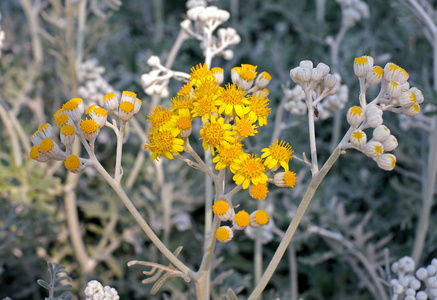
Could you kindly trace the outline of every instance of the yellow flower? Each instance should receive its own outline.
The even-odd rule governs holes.
[[[255,120],[245,117],[241,119],[237,117],[235,119],[235,123],[233,128],[236,132],[237,134],[236,138],[239,142],[246,138],[250,136],[254,136],[254,135],[259,132],[257,130],[258,126],[254,124]]]
[[[224,124],[224,120],[221,116],[218,120],[216,118],[213,114],[211,117],[211,121],[205,123],[203,128],[200,131],[201,137],[203,140],[202,146],[206,152],[210,147],[213,157],[215,154],[215,148],[221,145],[227,146],[235,141],[234,134],[235,136],[235,131],[230,130],[231,128],[231,124]]]
[[[235,174],[233,177],[233,179],[237,185],[243,184],[243,189],[247,189],[252,182],[255,185],[262,183],[266,183],[268,179],[267,175],[265,173],[265,168],[260,157],[259,159],[256,155],[252,154],[252,156],[247,158],[238,163]]]
[[[248,226],[249,226],[250,222],[250,216],[246,211],[242,210],[235,215],[233,223],[233,228],[238,230],[242,230]]]
[[[228,221],[233,219],[235,215],[234,209],[224,200],[217,200],[212,207],[213,211],[213,213],[217,215],[220,219],[222,221]]]
[[[223,226],[219,228],[218,229],[216,232],[216,238],[221,242],[225,243],[230,241],[233,237],[233,230],[228,226]]]
[[[245,106],[250,103],[248,99],[244,96],[245,91],[234,84],[228,84],[225,89],[221,91],[215,103],[219,108],[219,113],[222,114],[223,112],[227,115],[237,115],[241,117],[249,112],[249,108]]]
[[[175,124],[175,120],[173,112],[167,108],[166,107],[163,111],[161,104],[153,109],[152,114],[148,115],[149,120],[152,124],[152,132],[158,131],[164,128],[165,127],[174,128]]]
[[[249,112],[249,118],[258,121],[259,126],[262,126],[267,125],[267,116],[268,116],[271,109],[268,107],[269,100],[264,94],[260,93],[257,93],[259,94],[249,97],[250,104],[248,106],[250,111]]]
[[[86,120],[82,120],[80,124],[80,128],[84,134],[85,138],[90,141],[96,138],[99,132],[99,125],[92,119],[84,119]]]
[[[173,159],[173,154],[177,155],[184,150],[183,146],[184,142],[181,138],[175,138],[179,135],[180,131],[179,129],[174,129],[172,130],[168,129],[164,129],[160,131],[156,131],[150,134],[150,142],[147,142],[144,148],[152,152],[152,160],[159,160],[162,154],[166,158]]]
[[[65,165],[66,169],[74,173],[77,173],[81,164],[79,157],[78,157],[75,155],[70,155],[70,156],[66,158],[64,162],[64,167]]]
[[[293,188],[295,186],[297,179],[296,173],[288,171],[289,172],[284,172],[276,173],[273,181],[276,186],[281,187],[291,187]]]
[[[196,89],[193,98],[193,105],[192,114],[193,118],[198,116],[202,117],[202,121],[205,122],[206,119],[209,119],[211,114],[217,111],[217,107],[216,106],[215,101],[218,96],[219,92],[223,88],[217,85],[217,84],[214,80],[208,79],[210,80],[204,80],[202,84]]]
[[[281,165],[285,171],[289,171],[289,164],[288,166],[289,161],[292,157],[293,150],[289,144],[282,141],[279,143],[277,139],[273,145],[263,149],[260,151],[264,152],[260,158],[265,158],[264,165],[268,168],[274,171],[278,169]]]
[[[181,88],[177,94],[177,96],[184,97],[191,97],[193,94],[193,87],[194,83],[193,81],[189,81],[188,83],[181,87]]]
[[[190,80],[196,84],[197,85],[201,84],[203,78],[204,79],[212,79],[215,81],[214,75],[212,73],[208,68],[207,64],[199,64],[194,67],[191,68],[191,72],[189,80]]]
[[[249,64],[243,64],[242,63],[241,68],[240,67],[237,71],[241,78],[246,81],[250,81],[254,80],[257,74],[256,70],[258,66],[254,66]]]
[[[193,107],[193,102],[190,97],[182,96],[178,96],[171,99],[172,103],[172,111],[181,116],[191,116],[191,113],[190,113],[194,106]]]
[[[217,147],[217,155],[213,158],[213,162],[216,163],[215,170],[221,170],[227,167],[231,170],[231,172],[235,173],[237,166],[237,162],[245,159],[250,156],[249,154],[244,152],[242,148],[242,144],[240,142],[236,142],[228,146],[221,146]]]
[[[260,184],[256,185],[252,185],[249,192],[251,197],[258,200],[262,200],[265,199],[268,193],[267,183],[262,184],[261,182]]]
[[[269,217],[266,211],[262,210],[257,210],[250,214],[250,221],[251,219],[250,225],[251,227],[258,228],[267,224],[269,220]]]

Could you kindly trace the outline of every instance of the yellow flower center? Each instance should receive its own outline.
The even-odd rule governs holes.
[[[242,120],[236,119],[235,127],[234,130],[242,137],[246,138],[250,136],[254,136],[258,131],[256,129],[258,126],[253,125],[248,119]]]
[[[69,170],[76,170],[80,165],[80,159],[75,155],[70,155],[64,162],[64,166]]]
[[[219,145],[224,141],[225,133],[226,130],[223,128],[222,124],[218,123],[208,123],[210,122],[206,123],[204,129],[203,127],[202,137],[207,144],[215,147]]]
[[[150,136],[151,144],[155,145],[151,151],[160,153],[171,152],[172,149],[174,144],[174,136],[170,130],[162,130],[164,131],[159,131],[152,133],[154,134]]]
[[[229,229],[224,227],[220,227],[216,232],[216,238],[221,242],[223,242],[229,239],[230,236]]]
[[[277,139],[273,145],[269,147],[271,155],[275,160],[280,161],[288,162],[290,159],[293,152],[294,152],[289,144],[282,141],[278,144],[278,140]]]
[[[66,136],[70,136],[74,134],[75,132],[75,128],[71,125],[66,125],[61,127],[61,133]]]
[[[30,158],[32,159],[36,159],[39,155],[40,151],[38,146],[36,145],[34,145],[31,149],[30,154]]]
[[[152,114],[148,114],[150,115],[148,116],[152,123],[153,128],[158,129],[165,124],[170,121],[174,113],[167,108],[166,107],[164,111],[161,106],[160,106],[153,108]]]
[[[67,124],[67,123],[69,119],[67,115],[63,113],[61,114],[60,114],[56,117],[55,121],[58,126],[62,126],[66,124]]]
[[[225,200],[217,200],[212,207],[214,214],[219,215],[224,215],[228,210],[230,206],[229,205]]]
[[[120,103],[120,108],[123,112],[127,114],[132,112],[133,111],[135,106],[134,105],[134,104],[128,101],[124,101]]]
[[[419,112],[420,110],[420,108],[418,104],[413,104],[410,108],[411,110],[415,112]]]
[[[294,187],[296,183],[297,179],[296,174],[295,172],[286,172],[283,179],[286,186],[290,187]]]
[[[243,80],[248,81],[255,79],[257,72],[255,71],[257,67],[249,64],[243,64],[242,63],[241,68],[239,68],[237,72],[241,77]]]
[[[50,126],[50,124],[46,123],[44,124],[43,124],[40,126],[39,126],[38,130],[43,132],[49,128]]]
[[[191,118],[187,117],[180,117],[177,121],[177,126],[182,130],[186,130],[191,128],[192,127],[192,123]]]
[[[240,226],[243,227],[247,227],[250,223],[250,215],[245,211],[243,210],[239,212],[235,215],[235,223]]]
[[[373,74],[380,78],[384,75],[384,71],[382,67],[378,66],[374,66],[373,69]]]
[[[261,184],[263,183],[257,185],[253,185],[250,191],[250,195],[254,198],[260,200],[265,199],[267,195],[268,191],[267,184]]]
[[[105,116],[108,114],[107,110],[103,108],[99,107],[98,107],[94,109],[94,112],[96,115]]]
[[[256,155],[252,155],[252,157],[248,158],[242,162],[241,167],[239,171],[244,177],[248,179],[252,179],[257,177],[261,175],[261,174],[265,172],[265,168],[261,160]]]
[[[88,115],[94,111],[97,107],[97,106],[98,105],[94,104],[92,105],[87,109],[85,113]]]
[[[364,56],[360,57],[355,58],[354,63],[359,65],[363,65],[367,63],[368,62],[368,58]]]
[[[350,113],[355,116],[359,116],[363,115],[363,111],[361,107],[357,106],[353,106],[352,108],[351,106]]]
[[[217,149],[219,154],[219,156],[218,154],[219,159],[214,159],[214,163],[216,161],[220,161],[229,168],[236,158],[237,159],[244,153],[242,149],[241,150],[242,144],[240,143],[234,143],[236,144],[232,144],[228,147],[220,147]]]
[[[98,124],[92,119],[85,119],[87,120],[82,120],[80,126],[81,130],[86,134],[91,134],[96,132],[99,128]]]
[[[244,90],[238,87],[234,84],[227,84],[226,88],[220,98],[225,104],[234,105],[239,105],[237,104],[243,105],[244,94]]]
[[[407,71],[402,68],[400,68],[401,75],[402,73],[403,75],[403,76],[408,78],[409,77],[409,73]]]
[[[263,210],[258,210],[255,214],[255,222],[261,225],[266,225],[268,223],[269,217],[267,213]]]
[[[65,110],[71,111],[77,108],[82,100],[81,98],[74,98],[70,100],[63,105],[62,108]]]
[[[53,140],[49,138],[47,138],[43,140],[42,141],[39,146],[41,151],[46,153],[53,149],[54,144]]]
[[[388,66],[389,71],[393,72],[399,69],[399,66],[393,63],[388,63],[389,67]]]
[[[109,93],[105,95],[104,98],[103,102],[108,101],[109,101],[114,98],[115,98],[115,93]]]
[[[359,141],[364,137],[364,132],[360,131],[354,131],[352,134],[353,138]]]
[[[123,91],[123,96],[127,97],[136,98],[136,93],[135,93],[131,91]]]
[[[222,73],[224,72],[223,68],[217,67],[215,67],[211,69],[211,72],[214,74],[218,73]]]
[[[374,153],[377,154],[382,154],[383,152],[383,147],[380,145],[376,145],[374,148]]]

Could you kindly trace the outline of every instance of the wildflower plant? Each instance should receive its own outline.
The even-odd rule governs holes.
[[[390,62],[384,68],[374,65],[373,57],[363,56],[355,59],[353,69],[359,81],[360,89],[358,104],[347,111],[346,119],[350,127],[329,158],[321,165],[318,157],[315,122],[319,115],[318,107],[330,107],[324,111],[333,111],[343,107],[348,89],[342,89],[340,77],[330,73],[330,67],[322,62],[315,66],[311,60],[300,61],[299,66],[290,70],[290,77],[300,88],[296,93],[300,97],[295,109],[301,114],[306,112],[309,131],[310,158],[297,156],[289,142],[276,139],[269,145],[249,148],[245,143],[267,127],[271,111],[268,86],[272,78],[268,71],[261,70],[255,65],[248,63],[233,67],[230,71],[230,82],[224,83],[225,71],[222,67],[212,67],[212,59],[218,55],[230,60],[234,53],[226,47],[240,43],[240,37],[233,28],[217,28],[231,17],[228,12],[212,6],[192,6],[187,12],[187,19],[181,23],[181,40],[191,37],[198,40],[206,60],[192,67],[189,73],[172,70],[168,63],[162,64],[159,56],[150,56],[148,63],[152,70],[140,78],[145,92],[154,99],[148,117],[148,135],[144,147],[150,154],[152,161],[180,159],[190,167],[205,173],[211,183],[206,180],[206,190],[214,188],[213,202],[205,199],[206,212],[213,214],[213,219],[206,218],[204,246],[198,271],[194,270],[179,259],[182,246],[172,252],[157,236],[129,198],[121,185],[123,170],[121,163],[124,138],[127,126],[141,110],[142,102],[133,91],[124,91],[121,95],[111,92],[102,97],[100,103],[87,106],[81,98],[74,98],[65,103],[54,115],[56,124],[60,127],[58,141],[57,130],[49,124],[42,124],[31,138],[33,145],[29,157],[40,162],[63,161],[65,168],[71,172],[76,173],[93,166],[111,186],[144,232],[170,262],[168,266],[153,262],[131,261],[128,266],[141,265],[151,267],[143,273],[149,277],[142,283],[153,284],[152,293],[156,293],[169,277],[179,277],[188,282],[194,281],[198,299],[209,299],[212,260],[217,241],[223,243],[238,242],[232,239],[241,231],[248,228],[255,230],[268,225],[273,216],[262,206],[269,193],[269,189],[292,188],[298,184],[297,175],[290,166],[291,161],[297,161],[310,168],[311,178],[308,187],[272,259],[248,299],[258,299],[282,258],[318,187],[337,159],[349,149],[356,149],[374,160],[381,169],[389,171],[396,166],[396,157],[390,152],[398,146],[397,140],[384,123],[383,112],[388,111],[411,117],[417,114],[424,99],[420,90],[409,87],[407,71]],[[106,127],[115,132],[117,143],[114,174],[110,175],[98,160],[95,151],[95,143],[99,133]],[[165,107],[154,100],[169,96],[168,82],[171,78],[181,81],[183,85],[171,99],[171,106]],[[249,211],[250,205],[236,202],[238,192],[247,193],[258,205],[258,209]],[[72,146],[77,139],[86,151],[88,158],[73,154]],[[373,100],[367,100],[367,90],[373,85],[380,85],[380,91]],[[343,94],[334,101],[336,105],[325,104],[341,90]],[[192,142],[201,144],[203,152],[197,153]],[[101,286],[94,284],[89,289],[90,295]],[[114,291],[113,300],[119,296]],[[322,118],[328,117],[329,113],[324,113]]]

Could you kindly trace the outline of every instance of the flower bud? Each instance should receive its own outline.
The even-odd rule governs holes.
[[[351,144],[355,147],[359,149],[364,147],[365,146],[367,141],[367,137],[365,133],[363,131],[359,130],[355,130],[352,134],[350,140]]]
[[[376,160],[378,167],[384,170],[389,171],[393,170],[396,164],[396,157],[392,154],[381,154]]]
[[[373,132],[373,139],[377,141],[382,142],[387,139],[390,135],[390,130],[384,125],[380,125],[376,127]]]
[[[347,121],[351,126],[356,127],[357,127],[364,121],[365,117],[364,113],[361,107],[359,106],[354,106],[350,108],[349,109],[347,115]]]

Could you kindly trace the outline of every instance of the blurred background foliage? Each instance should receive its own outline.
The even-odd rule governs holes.
[[[64,102],[77,95],[78,82],[71,67],[76,38],[68,29],[69,18],[73,18],[79,1],[0,1],[1,27],[6,36],[0,59],[0,103],[6,114],[0,121],[0,297],[8,296],[13,299],[43,299],[45,291],[35,283],[38,278],[47,279],[46,260],[64,264],[72,279],[73,291],[80,299],[87,281],[93,279],[116,288],[122,299],[193,299],[193,287],[178,279],[169,280],[155,297],[150,295],[151,286],[141,284],[141,270],[127,267],[126,263],[132,259],[162,262],[162,258],[154,246],[146,239],[105,181],[89,168],[78,178],[75,187],[81,234],[88,254],[96,265],[85,272],[77,259],[70,237],[65,207],[66,171],[60,163],[41,164],[28,159],[29,141],[24,141],[44,122],[54,123],[53,115]],[[339,160],[320,188],[290,248],[264,293],[264,299],[291,299],[290,282],[290,264],[296,259],[299,296],[305,299],[372,299],[372,279],[366,271],[366,262],[386,281],[383,249],[388,248],[390,261],[411,254],[416,224],[421,205],[421,170],[425,161],[426,133],[416,129],[402,130],[396,117],[390,116],[384,121],[400,142],[395,151],[399,163],[393,172],[384,172],[362,154],[351,150]],[[212,64],[224,68],[227,82],[231,67],[244,63],[258,65],[258,71],[268,71],[274,78],[269,86],[272,111],[268,125],[250,144],[258,152],[269,144],[277,106],[283,96],[281,85],[290,84],[289,70],[304,59],[331,64],[330,50],[325,41],[328,36],[335,36],[341,24],[340,4],[333,0],[326,0],[324,23],[316,22],[316,1],[265,0],[255,1],[218,0],[209,3],[231,12],[231,19],[224,25],[235,27],[242,42],[233,48],[235,56],[229,62],[217,57]],[[98,9],[87,13],[82,61],[95,58],[106,71],[102,76],[118,91],[129,90],[136,92],[144,104],[136,119],[145,128],[150,103],[140,84],[140,75],[150,70],[146,62],[151,54],[165,60],[175,40],[186,9],[184,0],[150,1],[124,0],[121,6],[109,7],[114,1],[91,1]],[[397,1],[368,0],[370,16],[349,29],[340,47],[338,71],[349,88],[348,107],[358,104],[359,85],[352,68],[354,57],[366,54],[374,56],[377,64],[383,65],[390,60],[410,72],[410,82],[424,92],[426,102],[436,103],[430,84],[432,71],[431,48],[418,21]],[[159,183],[150,158],[147,154],[139,172],[128,189],[133,201],[172,250],[184,245],[180,258],[190,266],[198,267],[202,244],[204,207],[203,175],[178,161],[164,161],[165,183]],[[212,279],[214,299],[222,299],[229,287],[244,300],[253,288],[253,240],[250,235],[239,234],[228,244],[217,246]],[[299,174],[299,186],[290,192],[272,187],[267,202],[273,208],[272,225],[265,231],[264,264],[268,263],[299,202],[310,176],[298,161],[292,161],[292,170]],[[299,125],[282,132],[281,138],[290,142],[297,156],[309,150],[305,120],[285,113],[284,122],[300,121]],[[197,40],[188,40],[183,46],[172,69],[188,72],[191,67],[204,60]],[[124,183],[137,162],[136,158],[143,145],[137,133],[131,128],[123,152]],[[97,150],[99,159],[110,171],[115,159],[115,138],[109,130],[99,135]],[[332,119],[317,122],[318,146],[323,161],[329,156],[332,133]],[[436,254],[436,223],[432,220],[421,263],[428,263]],[[35,52],[31,21],[23,8],[27,4],[32,6],[34,17],[39,22],[40,58]],[[170,225],[164,221],[164,205],[160,192],[163,184],[171,195]],[[244,191],[237,196],[247,209],[256,209],[257,203]],[[166,106],[182,84],[171,81],[170,97],[161,101]],[[338,234],[339,240],[329,236],[329,232]],[[13,137],[8,129],[10,125],[17,136]],[[345,132],[347,123],[343,121],[341,132]],[[363,254],[369,261],[362,261],[359,254]],[[13,140],[19,143],[18,153]],[[165,233],[165,226],[172,228]]]

